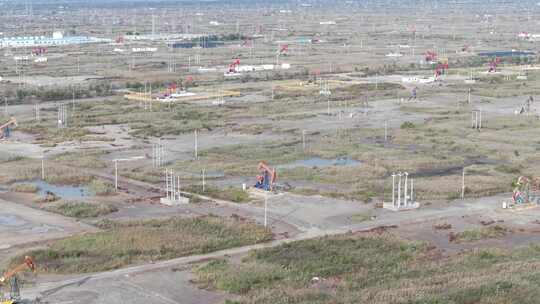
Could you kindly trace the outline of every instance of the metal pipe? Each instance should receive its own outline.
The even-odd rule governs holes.
[[[479,114],[479,129],[483,128],[482,127],[482,113],[480,109]]]
[[[398,201],[397,203],[399,208],[401,205],[401,192],[402,174],[401,172],[397,172],[399,173],[397,174],[399,178],[398,181]]]
[[[394,172],[392,175],[392,204],[395,208],[396,205],[395,204],[395,179],[396,175]]]
[[[168,173],[168,169],[165,169],[165,173],[166,195],[167,199],[169,199],[169,185],[168,181],[169,183]]]
[[[407,172],[403,173],[405,174],[404,193],[404,206],[408,206],[408,202],[407,198],[408,194],[408,174]]]
[[[177,176],[177,186],[178,200],[182,199],[181,198],[180,182],[180,178],[181,177]]]

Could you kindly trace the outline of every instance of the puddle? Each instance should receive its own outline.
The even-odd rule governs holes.
[[[20,218],[20,217],[13,215],[0,215],[0,226],[15,227],[17,227],[24,226],[27,222]]]
[[[301,160],[296,161],[289,164],[281,165],[277,166],[278,169],[291,169],[299,167],[317,167],[322,168],[320,167],[343,166],[353,166],[361,164],[361,162],[356,160],[345,157],[341,158],[331,159],[326,159],[320,158],[314,157],[316,158],[312,158]]]
[[[47,191],[51,192],[58,196],[62,198],[69,199],[75,199],[90,196],[89,190],[85,187],[75,186],[59,186],[50,184],[44,181],[39,180],[37,181],[31,181],[16,183],[17,184],[31,184],[39,187],[38,194],[43,196],[46,195]]]
[[[44,225],[33,227],[27,231],[25,232],[28,232],[32,234],[41,234],[51,232],[62,232],[65,230],[60,227],[43,224]]]

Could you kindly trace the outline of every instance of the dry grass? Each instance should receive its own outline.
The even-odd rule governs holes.
[[[45,210],[64,215],[65,216],[79,218],[93,218],[109,214],[118,211],[118,209],[112,205],[100,203],[77,202],[73,201],[62,201],[46,205]]]
[[[486,239],[497,238],[501,238],[512,232],[512,230],[504,226],[500,225],[493,225],[495,226],[484,227],[473,229],[468,230],[450,235],[450,240],[456,242],[472,242]]]
[[[128,265],[189,255],[206,253],[222,249],[235,247],[267,241],[272,239],[272,234],[264,228],[238,218],[223,218],[209,216],[194,218],[173,218],[165,220],[158,220],[119,222],[104,221],[99,225],[105,231],[74,236],[49,243],[47,249],[34,250],[24,254],[33,256],[38,262],[39,272],[68,273],[78,273],[102,271],[114,269]]]
[[[239,265],[229,263],[225,261],[214,261],[197,269],[198,281],[202,287],[218,289],[241,295],[240,303],[360,303],[389,304],[424,303],[459,304],[479,303],[484,304],[504,304],[508,303],[535,304],[540,293],[536,286],[540,279],[540,261],[538,257],[539,247],[534,246],[508,251],[480,250],[442,260],[437,259],[437,252],[427,247],[401,242],[388,235],[348,235],[297,242],[274,248],[255,251]]]
[[[39,191],[39,187],[35,185],[31,184],[22,183],[20,184],[15,184],[10,187],[10,191],[16,192],[29,193],[35,193]]]
[[[0,183],[8,184],[20,181],[27,181],[37,179],[41,179],[41,160],[22,160],[20,161],[0,163]],[[45,181],[46,181],[52,184],[67,185],[80,185],[89,183],[94,178],[90,175],[85,173],[77,167],[69,164],[64,166],[61,162],[56,162],[52,160],[46,163],[45,171],[46,169]]]

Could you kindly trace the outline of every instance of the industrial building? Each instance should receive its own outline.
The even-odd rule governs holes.
[[[54,32],[52,37],[40,36],[14,37],[0,38],[0,47],[3,48],[10,47],[14,48],[25,47],[48,46],[55,46],[68,45],[79,44],[98,43],[102,43],[111,42],[110,39],[82,36],[72,36],[64,37],[63,32]]]
[[[186,34],[182,33],[172,34],[168,34],[154,33],[152,34],[143,34],[125,35],[123,38],[128,41],[168,41],[175,40],[194,39],[198,39],[206,35],[200,34]]]
[[[212,48],[221,47],[225,45],[225,43],[220,41],[210,41],[206,39],[202,39],[204,40],[194,41],[192,40],[188,41],[170,42],[169,41],[168,46],[172,48],[197,48],[195,47],[204,48]]]

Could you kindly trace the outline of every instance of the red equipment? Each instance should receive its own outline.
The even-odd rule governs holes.
[[[436,52],[432,51],[426,51],[425,56],[425,61],[427,62],[431,62],[436,61],[438,56]]]
[[[45,54],[47,51],[47,49],[43,47],[37,47],[32,50],[32,55],[37,56],[39,56]]]
[[[277,179],[277,175],[276,170],[272,168],[268,166],[268,165],[265,161],[261,161],[258,165],[258,170],[259,170],[261,174],[256,177],[257,181],[255,187],[259,189],[262,189],[268,191],[274,190],[273,189]]]
[[[167,94],[172,94],[176,92],[177,90],[177,84],[173,82],[173,83],[170,84],[167,88]]]
[[[438,63],[435,69],[435,77],[437,77],[445,73],[445,71],[449,68],[448,63]]]
[[[277,52],[281,55],[286,55],[288,54],[289,46],[288,44],[283,44],[279,46],[279,51]]]
[[[491,61],[490,66],[488,72],[497,72],[497,67],[498,65],[501,61],[502,60],[498,57],[497,57]]]
[[[0,125],[0,139],[8,138],[10,136],[12,127],[17,127],[17,120],[13,117],[11,117],[10,120],[5,123]]]
[[[237,58],[229,65],[229,68],[228,73],[237,73],[237,68],[240,64],[240,60],[241,59]]]
[[[31,270],[33,272],[35,272],[36,268],[36,266],[33,260],[30,256],[25,256],[24,261],[23,263],[17,266],[11,270],[4,273],[2,277],[0,277],[0,284],[3,284],[16,274],[26,269],[27,268]]]

